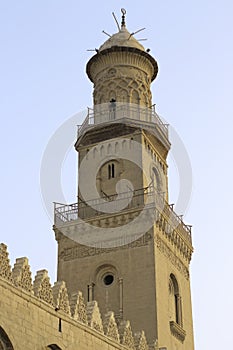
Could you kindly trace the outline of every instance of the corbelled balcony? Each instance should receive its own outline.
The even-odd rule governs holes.
[[[135,104],[124,103],[116,102],[109,102],[109,104],[105,103],[100,105],[96,105],[94,109],[88,108],[88,113],[82,125],[78,125],[78,129],[77,136],[78,138],[84,134],[85,132],[98,125],[108,123],[133,123],[137,126],[153,131],[157,130],[158,133],[168,142],[168,124],[163,123],[163,122],[159,116],[155,111],[155,105],[151,106],[151,108],[143,107],[139,105]]]
[[[54,203],[54,224],[58,228],[68,222],[77,221],[80,219],[88,221],[98,217],[111,216],[111,214],[106,214],[105,209],[109,206],[109,202],[114,203],[113,212],[116,213],[126,213],[131,211],[134,209],[140,211],[145,207],[150,208],[155,208],[152,210],[160,214],[155,216],[155,221],[160,222],[164,229],[170,233],[174,230],[178,230],[180,235],[187,241],[190,243],[192,242],[191,233],[191,226],[184,224],[182,218],[175,213],[173,209],[173,205],[169,205],[165,200],[163,194],[156,191],[153,186],[151,186],[133,191],[133,193],[127,192],[116,195],[104,197],[104,205],[103,202],[103,198],[95,199],[91,201],[85,202],[81,200],[77,203],[67,205],[59,203]],[[124,208],[119,210],[122,206],[123,201],[125,203],[128,198],[127,204]]]

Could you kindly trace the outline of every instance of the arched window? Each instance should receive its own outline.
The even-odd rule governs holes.
[[[178,283],[176,277],[172,274],[170,276],[169,283],[169,287],[170,307],[170,317],[172,321],[174,321],[181,326],[182,326],[182,310],[181,297],[180,295]]]
[[[116,119],[116,100],[117,99],[113,98],[110,100],[109,109],[109,119],[112,120]]]
[[[161,190],[161,181],[160,174],[157,168],[158,167],[153,166],[152,171],[152,178],[154,189],[158,192],[162,191]]]
[[[14,350],[13,346],[9,338],[6,333],[3,329],[4,328],[0,327],[0,350]]]
[[[57,350],[62,350],[59,346],[55,344],[52,344],[48,346],[48,349]]]

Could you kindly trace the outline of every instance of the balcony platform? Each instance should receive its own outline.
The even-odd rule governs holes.
[[[163,227],[170,235],[175,230],[183,240],[192,245],[191,226],[184,223],[181,217],[177,215],[173,209],[173,205],[169,205],[164,198],[163,194],[159,193],[151,186],[133,191],[134,194],[127,192],[105,198],[94,199],[91,201],[85,202],[80,199],[78,203],[68,204],[54,203],[54,226],[59,229],[70,223],[75,223],[76,226],[79,220],[82,222],[90,222],[115,216],[121,214],[128,214],[136,211],[141,212],[144,207],[154,212],[155,222],[160,223],[165,227]],[[110,202],[114,202],[115,207],[112,214],[106,213],[105,209],[107,208]],[[124,209],[119,210],[117,209],[122,207],[122,204],[127,198],[129,199],[128,204]],[[105,199],[104,204],[103,199]]]
[[[78,125],[77,136],[77,142],[89,131],[95,128],[103,127],[107,125],[115,124],[120,123],[129,125],[146,130],[155,135],[169,150],[170,146],[168,135],[168,124],[164,123],[159,116],[155,111],[154,105],[150,108],[139,106],[141,105],[115,102],[113,106],[112,103],[104,103],[104,104],[95,106],[94,109],[88,108],[87,116],[82,124],[83,125]]]

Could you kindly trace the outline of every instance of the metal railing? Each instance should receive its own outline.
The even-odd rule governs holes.
[[[105,209],[107,208],[110,202],[114,204],[113,211],[116,213],[124,212],[133,209],[139,209],[144,207],[144,205],[151,205],[166,217],[170,225],[174,228],[179,228],[186,238],[191,241],[191,226],[184,224],[182,217],[178,216],[173,210],[173,205],[169,205],[164,198],[163,194],[156,191],[153,186],[148,186],[150,187],[143,188],[133,191],[133,193],[126,192],[119,195],[108,196],[103,205],[103,198],[96,199],[86,202],[79,200],[79,203],[67,205],[59,203],[54,203],[54,224],[59,226],[59,225],[79,219],[90,219],[99,216],[106,215]],[[118,211],[118,209],[127,197],[129,200],[128,204],[123,209]]]
[[[129,119],[133,120],[140,121],[145,124],[152,124],[158,127],[163,134],[168,138],[168,124],[163,123],[163,122],[159,116],[155,111],[154,105],[150,108],[145,107],[135,104],[131,104],[116,102],[112,103],[110,102],[109,104],[105,103],[100,105],[95,106],[94,109],[88,108],[88,113],[82,125],[78,125],[78,137],[87,129],[99,124],[116,121],[116,120]]]

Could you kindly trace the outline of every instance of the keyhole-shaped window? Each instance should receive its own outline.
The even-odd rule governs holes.
[[[108,179],[116,178],[115,177],[115,165],[116,164],[112,163],[108,165]]]

